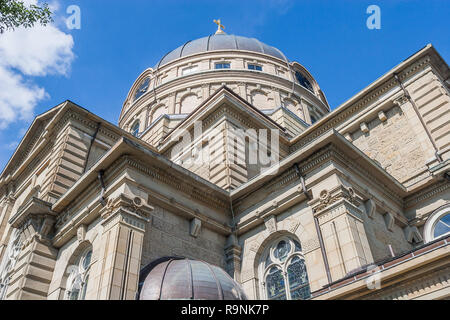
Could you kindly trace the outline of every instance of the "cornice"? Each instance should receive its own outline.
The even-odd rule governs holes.
[[[149,165],[145,165],[142,163],[127,156],[123,156],[123,161],[128,165],[144,173],[152,178],[164,183],[207,205],[208,206],[218,207],[224,209],[229,210],[229,203],[224,199],[220,199],[216,196],[204,191],[197,187],[193,184],[186,181],[182,180],[169,172],[155,166]]]
[[[424,189],[405,198],[404,203],[405,208],[408,208],[416,205],[421,202],[425,200],[433,197],[449,189],[450,189],[450,184],[447,180],[442,180]]]

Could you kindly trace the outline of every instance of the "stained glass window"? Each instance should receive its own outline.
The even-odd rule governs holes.
[[[295,251],[297,252],[301,252],[302,250],[301,245],[297,240],[293,240],[293,242],[295,246]]]
[[[291,299],[306,299],[310,297],[308,279],[305,262],[299,256],[295,256],[291,261],[287,269],[287,271],[289,282],[289,287],[291,294]]]
[[[266,268],[271,264],[273,263],[271,259],[270,255],[267,255],[266,262],[265,261],[265,266]]]
[[[87,270],[90,265],[92,253],[92,250],[91,250],[87,252],[83,260],[83,269],[86,270]]]
[[[309,299],[311,295],[305,260],[302,252],[302,248],[300,242],[294,239],[287,237],[283,237],[276,241],[266,249],[266,254],[261,257],[262,259],[260,269],[263,274],[263,279],[265,279],[265,289],[267,299],[273,300],[288,299],[288,300]]]
[[[89,272],[91,264],[92,252],[91,248],[83,253],[78,259],[78,263],[74,265],[68,266],[69,275],[67,280],[67,284],[66,299],[71,300],[84,300],[86,295],[87,288],[89,279]]]
[[[285,285],[284,277],[283,277],[281,269],[277,267],[272,267],[267,275],[266,280],[267,291],[268,299],[273,300],[285,300],[286,298]]]
[[[283,240],[279,242],[275,250],[274,254],[275,258],[279,259],[280,261],[284,261],[287,257],[289,253],[290,249],[290,244],[287,242]]]
[[[309,82],[307,78],[303,76],[300,72],[296,71],[295,74],[295,76],[299,84],[305,88],[313,92],[314,91],[313,88],[312,84]]]

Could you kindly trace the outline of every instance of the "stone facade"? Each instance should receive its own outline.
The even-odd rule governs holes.
[[[37,117],[0,177],[0,299],[133,299],[137,297],[142,270],[158,259],[177,256],[203,261],[224,269],[240,284],[250,299],[284,298],[339,299],[448,299],[450,295],[448,278],[449,258],[449,234],[436,234],[436,222],[450,214],[449,149],[450,131],[449,67],[430,44],[394,68],[331,113],[320,87],[304,67],[264,53],[248,50],[210,50],[180,57],[146,71],[137,79],[125,101],[118,127],[68,101]],[[249,162],[252,133],[235,145],[230,143],[236,130],[268,130],[271,145],[275,136],[278,150],[269,153],[279,161],[270,167]],[[198,164],[186,161],[203,149],[198,147],[215,146],[214,162]],[[306,282],[295,288],[289,272],[295,261],[303,263]],[[283,277],[291,288],[272,288],[269,275]],[[309,80],[310,88],[296,80],[295,70]],[[230,63],[228,70],[215,70],[215,63]],[[262,71],[248,70],[248,64],[261,65]],[[196,138],[188,142],[181,139],[186,133]]]

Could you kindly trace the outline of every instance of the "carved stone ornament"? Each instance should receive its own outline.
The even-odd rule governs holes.
[[[77,230],[77,239],[79,243],[83,242],[85,240],[87,229],[86,225],[82,224],[84,225],[79,226]]]
[[[108,217],[120,208],[131,212],[143,218],[147,218],[153,209],[153,208],[145,203],[144,199],[137,197],[132,198],[124,194],[121,194],[115,198],[108,199],[107,203],[103,210],[102,216],[105,220]]]
[[[357,197],[355,192],[351,187],[347,188],[341,187],[331,192],[327,190],[322,190],[319,195],[319,204],[314,208],[314,212],[320,211],[324,209],[330,205],[342,199],[346,199],[348,201],[353,204],[358,205]]]
[[[270,234],[276,232],[277,230],[277,224],[276,217],[272,215],[273,216],[271,216],[265,220],[265,225],[267,230]]]

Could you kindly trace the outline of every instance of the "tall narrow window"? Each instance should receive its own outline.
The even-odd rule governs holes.
[[[142,95],[146,93],[149,87],[150,83],[150,78],[145,78],[147,79],[143,80],[139,87],[136,91],[135,93],[134,100],[135,100],[139,99]]]
[[[215,65],[215,69],[230,69],[230,63],[216,63]]]
[[[260,269],[263,288],[267,299],[272,300],[304,300],[310,298],[310,289],[305,260],[300,243],[296,240],[288,237],[284,237],[274,242],[265,252],[260,263]]]
[[[132,128],[131,132],[133,136],[138,137],[139,133],[140,126],[140,122],[138,121],[136,121],[132,127]]]
[[[68,269],[69,275],[67,280],[66,293],[66,300],[84,300],[86,296],[86,292],[88,284],[92,253],[92,249],[87,249],[81,256],[78,260],[76,264],[69,267]]]
[[[296,71],[295,74],[296,79],[299,84],[305,88],[312,92],[314,92],[313,87],[309,80],[298,71]]]

